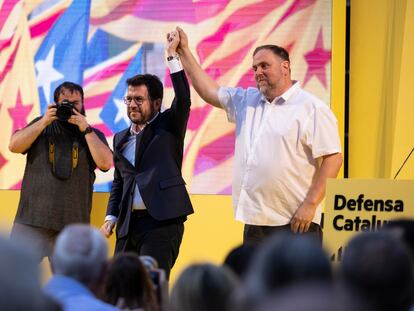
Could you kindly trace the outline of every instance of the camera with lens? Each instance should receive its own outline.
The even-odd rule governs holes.
[[[69,118],[74,114],[73,110],[75,106],[75,103],[65,99],[60,103],[56,105],[57,108],[56,115],[59,121],[68,121]]]

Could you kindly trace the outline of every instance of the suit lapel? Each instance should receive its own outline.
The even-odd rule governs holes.
[[[141,161],[144,153],[148,145],[152,139],[154,135],[154,131],[152,125],[153,124],[148,124],[144,129],[142,133],[142,135],[139,144],[136,144],[135,159],[135,167],[138,168]]]
[[[129,128],[127,128],[127,129],[119,133],[119,135],[117,135],[115,143],[115,148],[117,152],[121,153],[121,149],[123,145],[127,140],[130,134],[129,132]]]
[[[130,134],[129,129],[128,127],[127,129],[119,133],[119,136],[115,137],[115,145],[114,150],[117,156],[125,163],[133,168],[133,166],[129,161],[129,160],[125,158],[121,151],[122,147],[128,139]]]

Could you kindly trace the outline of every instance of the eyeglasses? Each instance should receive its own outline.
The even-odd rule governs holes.
[[[136,105],[141,105],[148,99],[146,98],[145,98],[137,96],[134,97],[130,96],[124,96],[123,98],[124,104],[129,105],[132,103],[132,99]]]

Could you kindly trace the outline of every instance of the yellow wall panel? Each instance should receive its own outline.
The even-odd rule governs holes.
[[[358,178],[393,178],[398,169],[413,147],[411,136],[414,130],[412,119],[414,115],[414,106],[412,102],[412,73],[414,69],[414,61],[412,57],[414,50],[414,43],[412,39],[414,28],[414,1],[409,1],[381,0],[377,1],[351,1],[351,35],[350,84],[349,177]],[[398,178],[414,178],[414,160],[410,158]]]
[[[350,92],[349,165],[349,177],[377,177],[375,160],[377,151],[376,147],[379,139],[378,132],[380,125],[379,119],[381,112],[378,104],[381,100],[382,95],[384,67],[383,62],[385,55],[387,41],[386,40],[388,0],[380,0],[376,1],[351,1],[351,39],[350,46],[351,50],[350,63]]]
[[[345,43],[346,31],[346,0],[333,1],[332,14],[332,67],[331,74],[332,72],[331,93],[331,108],[335,115],[338,121],[338,128],[342,146],[344,148],[345,115],[345,53],[346,47]],[[338,177],[343,177],[343,166],[338,174]]]
[[[393,139],[394,141],[394,149],[391,170],[394,176],[414,146],[414,144],[412,136],[414,132],[414,124],[413,120],[414,116],[413,85],[414,59],[413,61],[414,49],[414,1],[411,0],[406,2],[405,17],[403,20],[404,24],[401,35],[402,39],[401,63],[399,80],[400,82],[397,93],[398,103],[395,122],[396,126]],[[414,153],[399,174],[397,179],[414,179]]]

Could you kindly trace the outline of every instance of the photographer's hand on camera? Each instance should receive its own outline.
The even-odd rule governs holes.
[[[75,109],[73,109],[73,113],[69,119],[68,118],[68,122],[72,124],[77,125],[80,131],[80,132],[84,132],[89,125],[87,122],[86,117],[80,113]]]
[[[56,111],[57,109],[55,104],[49,104],[46,111],[42,118],[42,122],[44,129],[54,121],[57,120]]]

